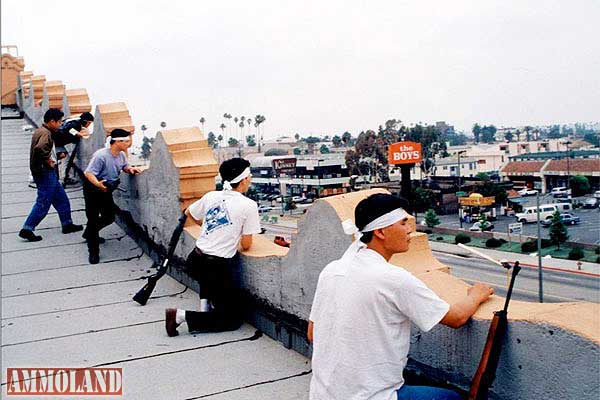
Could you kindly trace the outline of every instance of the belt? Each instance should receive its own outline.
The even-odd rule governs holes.
[[[195,247],[194,250],[195,254],[199,256],[203,257],[209,260],[212,260],[225,262],[229,261],[229,259],[212,255],[207,255],[209,254],[204,253],[197,247]]]

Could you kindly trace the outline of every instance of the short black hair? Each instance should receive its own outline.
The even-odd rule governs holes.
[[[85,112],[81,114],[79,118],[81,119],[79,120],[93,122],[94,120],[94,116],[89,112]]]
[[[234,179],[242,173],[246,168],[250,167],[250,162],[242,158],[233,158],[223,162],[219,168],[219,172],[223,181],[230,181]],[[236,188],[240,182],[236,183],[231,183],[232,188]]]
[[[59,121],[63,118],[64,114],[61,110],[54,108],[49,108],[44,115],[44,123],[47,123],[51,121]]]
[[[359,202],[355,209],[355,223],[358,229],[361,230],[365,228],[368,224],[381,216],[399,208],[406,208],[408,203],[404,198],[388,194],[380,193],[376,193]],[[372,240],[373,232],[365,232],[361,238],[361,242],[368,243]]]

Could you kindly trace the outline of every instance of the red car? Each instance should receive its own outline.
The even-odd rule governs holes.
[[[291,242],[286,240],[285,237],[281,236],[275,236],[274,241],[274,243],[280,246],[289,248],[291,244]]]

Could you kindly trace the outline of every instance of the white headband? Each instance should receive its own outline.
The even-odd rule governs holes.
[[[128,141],[131,139],[128,137],[120,137],[114,138],[112,136],[110,140],[115,141]]]
[[[224,182],[223,180],[223,190],[231,190],[233,189],[231,185],[233,182],[233,184],[237,183],[241,181],[247,177],[250,176],[251,172],[249,167],[247,167],[242,173],[230,181],[225,180]]]
[[[361,248],[366,247],[366,244],[360,241],[363,233],[369,232],[390,226],[408,217],[409,215],[403,208],[397,208],[377,218],[369,223],[361,230],[359,230],[351,219],[348,219],[342,222],[343,231],[348,235],[355,235],[355,241],[351,244],[342,257],[343,258],[354,256]]]

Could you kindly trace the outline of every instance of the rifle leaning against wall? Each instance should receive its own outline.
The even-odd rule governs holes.
[[[506,261],[498,261],[490,257],[485,254],[461,244],[459,246],[493,262],[509,270],[512,268],[512,273],[503,310],[495,311],[491,322],[486,341],[478,368],[473,378],[467,399],[470,400],[483,400],[487,399],[489,390],[495,379],[503,342],[506,332],[508,323],[507,318],[507,311],[516,277],[521,269],[518,260],[512,266]]]
[[[154,289],[158,280],[166,274],[171,258],[172,258],[180,237],[183,231],[187,217],[184,210],[172,235],[169,244],[167,254],[156,273],[148,277],[148,281],[145,286],[141,289],[133,296],[133,300],[137,302],[142,306],[146,304]]]

